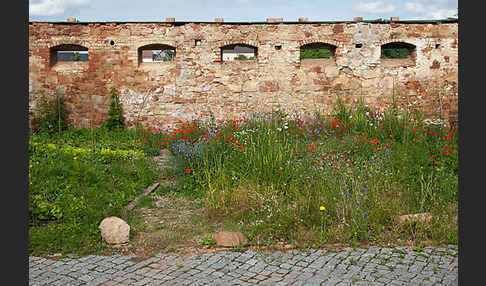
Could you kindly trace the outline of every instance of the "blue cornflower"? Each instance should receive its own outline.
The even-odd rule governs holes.
[[[363,189],[361,190],[365,192],[368,190],[365,188]]]
[[[372,206],[368,209],[371,210],[375,207]]]
[[[340,209],[339,214],[342,215],[343,213],[342,209],[341,211]]]
[[[359,201],[357,201],[354,203],[358,206],[359,205]]]
[[[366,212],[365,211],[364,216],[368,216],[368,213]]]
[[[352,194],[348,194],[349,197],[352,197]]]

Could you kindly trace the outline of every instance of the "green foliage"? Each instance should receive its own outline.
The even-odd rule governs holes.
[[[68,115],[64,98],[60,95],[56,95],[49,98],[45,96],[41,96],[38,111],[33,114],[33,128],[34,132],[38,132],[45,133],[51,135],[67,129],[68,127],[67,118],[68,120]]]
[[[216,243],[212,238],[211,234],[206,234],[202,239],[202,240],[201,244],[205,246],[214,246]]]
[[[100,242],[100,235],[97,228],[102,219],[108,216],[115,216],[122,217],[121,209],[131,201],[156,179],[157,174],[152,159],[145,156],[141,151],[137,149],[133,167],[131,162],[132,150],[109,149],[96,146],[95,151],[95,160],[91,160],[91,149],[69,146],[64,143],[71,141],[76,142],[75,134],[89,133],[82,130],[74,131],[69,129],[60,140],[62,145],[53,145],[51,137],[35,134],[30,138],[29,151],[29,234],[30,250],[35,253],[54,252],[90,252],[102,249],[104,244]],[[124,136],[118,131],[110,132],[105,129],[103,133],[98,134],[98,142],[103,146],[113,146],[114,137],[125,138],[130,138],[129,132]]]
[[[153,53],[153,61],[161,61],[165,62],[172,61],[175,59],[175,50],[154,50]]]
[[[331,56],[331,50],[328,48],[312,48],[314,49],[309,48],[307,49],[301,49],[300,52],[300,59],[313,59],[324,58],[329,59]]]
[[[382,49],[381,58],[386,59],[404,59],[409,57],[409,50],[405,48],[384,48]]]
[[[79,61],[81,60],[79,52],[74,52],[73,57],[73,61]]]
[[[123,114],[123,108],[121,103],[120,103],[118,94],[114,88],[112,88],[110,94],[111,92],[111,100],[109,112],[109,118],[102,125],[110,130],[121,129],[125,128],[125,120]]]
[[[255,60],[254,59],[253,55],[252,57],[246,57],[245,55],[241,54],[238,55],[238,56],[233,59],[243,61],[251,60]]]
[[[92,135],[96,139],[95,152],[99,152],[103,149],[120,150],[132,150],[134,146],[133,137],[141,135],[141,128],[133,129],[116,129],[110,131],[102,127],[95,127],[92,129],[70,127],[62,133],[60,138],[56,138],[55,143],[59,142],[61,144],[71,146],[67,148],[82,148],[91,150],[92,140]],[[52,135],[41,133],[36,133],[36,136],[30,138],[31,142],[46,145],[51,144],[54,139]],[[136,151],[144,151],[140,145],[135,145]]]

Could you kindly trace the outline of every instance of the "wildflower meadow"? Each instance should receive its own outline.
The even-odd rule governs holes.
[[[208,217],[225,217],[232,221],[235,229],[246,232],[254,242],[269,243],[277,241],[316,246],[326,243],[357,243],[429,241],[440,243],[457,243],[457,199],[458,181],[457,128],[454,121],[428,120],[417,114],[393,109],[383,113],[375,112],[363,104],[354,109],[338,102],[332,115],[293,116],[279,111],[231,120],[197,119],[178,123],[166,129],[145,129],[138,143],[153,151],[169,152],[173,155],[175,168],[172,172],[178,183],[173,191],[205,199],[204,210]],[[421,213],[433,213],[433,223],[398,225],[394,221],[398,215]]]
[[[35,253],[50,252],[90,252],[104,248],[97,227],[105,216],[119,216],[131,223],[131,217],[122,214],[122,208],[159,178],[170,178],[174,183],[161,187],[156,191],[160,196],[173,195],[202,200],[201,213],[209,220],[225,220],[225,230],[243,232],[252,244],[268,244],[285,243],[297,246],[316,247],[334,243],[351,244],[400,244],[429,242],[435,244],[457,244],[458,184],[458,131],[455,121],[429,120],[419,114],[393,109],[379,113],[362,104],[351,108],[338,101],[331,114],[294,115],[278,111],[225,120],[212,117],[178,122],[165,128],[108,129],[104,126],[91,129],[70,128],[58,134],[34,133],[29,140],[29,249]],[[402,214],[431,213],[433,220],[426,223],[397,224],[395,219]],[[153,159],[163,152],[171,153],[169,168],[159,171]]]

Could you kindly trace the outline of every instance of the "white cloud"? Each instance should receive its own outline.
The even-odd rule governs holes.
[[[374,14],[381,13],[390,13],[395,11],[396,7],[392,4],[386,4],[385,2],[381,1],[378,1],[374,2],[369,2],[365,3],[361,2],[355,6],[354,5],[354,10],[358,11],[358,12]]]
[[[415,2],[406,2],[405,5],[405,9],[408,11],[418,13],[423,13],[426,11],[424,6],[423,5],[423,4]]]
[[[438,10],[429,12],[428,15],[430,15],[430,18],[433,19],[444,19],[450,17],[456,17],[457,12],[454,8],[453,10],[449,9],[440,9]]]
[[[34,4],[33,1],[29,1],[29,14],[39,16],[48,16],[53,15],[60,14],[64,13],[67,8],[72,8],[82,6],[89,3],[91,0],[42,0]]]
[[[414,13],[416,13],[418,18],[427,19],[444,19],[448,17],[454,17],[457,13],[457,0],[417,0],[413,2],[406,2],[404,6],[407,11]]]

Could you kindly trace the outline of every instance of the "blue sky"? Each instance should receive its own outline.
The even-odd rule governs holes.
[[[458,11],[458,0],[347,0],[343,1],[305,0],[177,0],[168,1],[158,0],[29,0],[29,21],[64,21],[69,17],[73,17],[82,22],[137,21],[165,21],[165,18],[174,17],[178,21],[214,21],[214,18],[221,17],[227,22],[245,22],[264,21],[268,18],[281,18],[285,21],[297,21],[299,17],[306,17],[311,21],[348,21],[360,15],[365,20],[372,20],[380,18],[388,19],[392,16],[397,16],[402,20],[422,20],[443,19],[454,16]]]

